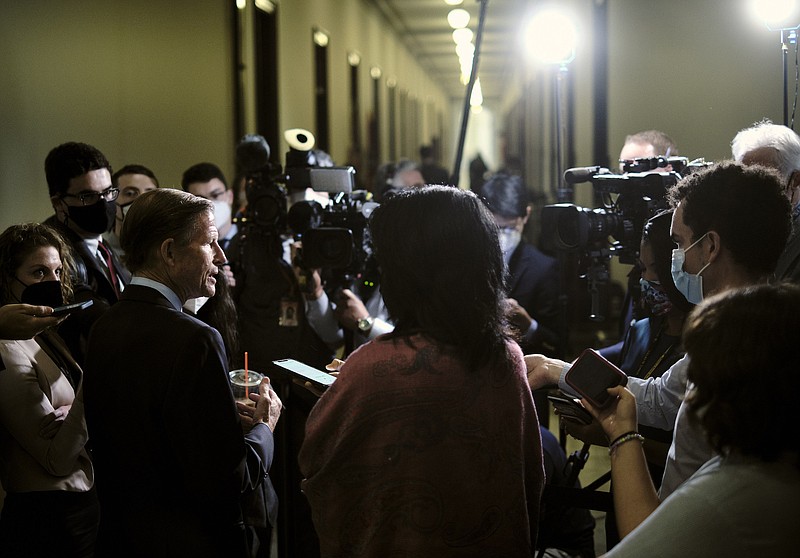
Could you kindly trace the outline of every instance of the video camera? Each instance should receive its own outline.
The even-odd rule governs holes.
[[[563,177],[570,184],[591,181],[595,195],[602,200],[602,207],[587,208],[565,203],[545,206],[542,211],[542,240],[545,250],[575,252],[591,256],[599,252],[604,256],[617,255],[621,263],[632,264],[636,262],[642,230],[647,220],[658,212],[667,208],[666,191],[684,176],[710,164],[702,160],[689,161],[683,157],[655,157],[635,159],[624,163],[625,174],[617,175],[602,167],[592,167],[568,169]],[[655,169],[667,168],[672,165],[672,172],[651,172]]]
[[[659,212],[668,208],[665,192],[683,177],[711,164],[699,159],[690,162],[686,157],[653,157],[624,161],[624,174],[614,174],[608,169],[599,166],[568,169],[563,178],[569,184],[591,181],[595,197],[601,201],[601,207],[588,208],[566,203],[548,205],[543,208],[541,218],[543,247],[551,252],[579,255],[579,272],[586,280],[592,297],[590,315],[591,319],[600,320],[599,287],[609,280],[609,263],[612,256],[617,256],[622,264],[633,264],[637,262],[642,231],[647,220]],[[662,173],[656,169],[673,169]]]
[[[270,252],[276,250],[275,256],[281,254],[281,237],[291,232],[298,234],[305,233],[306,229],[319,227],[326,219],[315,217],[315,212],[321,216],[326,212],[342,212],[334,208],[350,205],[350,196],[354,183],[355,170],[351,167],[333,167],[329,155],[313,149],[315,140],[310,132],[299,128],[285,131],[284,136],[291,149],[286,153],[286,167],[284,173],[279,164],[269,163],[270,147],[261,135],[246,135],[236,147],[236,159],[237,167],[245,178],[247,205],[244,215],[236,221],[244,227],[246,237],[258,236],[270,240]],[[304,240],[307,253],[319,253],[324,260],[320,267],[349,265],[348,252],[341,239],[345,234],[341,231],[324,231]],[[311,210],[304,208],[307,202],[298,202],[291,212],[287,211],[288,200],[293,194],[304,193],[308,188],[334,195],[330,207]],[[305,226],[300,225],[304,218],[308,220]]]

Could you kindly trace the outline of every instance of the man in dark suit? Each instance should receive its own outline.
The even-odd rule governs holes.
[[[800,136],[791,129],[785,126],[774,124],[766,119],[737,133],[732,143],[732,153],[735,160],[747,165],[758,164],[776,169],[781,174],[784,185],[784,193],[789,200],[793,209],[792,218],[792,231],[786,246],[779,259],[775,271],[775,279],[800,283]]]
[[[531,213],[527,189],[518,175],[496,174],[483,185],[481,192],[499,228],[499,236],[504,259],[508,270],[508,291],[507,312],[509,323],[518,329],[521,345],[526,354],[533,352],[555,355],[561,354],[562,350],[560,319],[558,301],[558,270],[556,261],[525,241],[523,232]]]
[[[215,276],[226,257],[219,245],[212,204],[208,201],[174,189],[160,189],[142,194],[127,213],[120,240],[133,276],[120,301],[97,321],[89,340],[84,383],[84,398],[102,511],[97,556],[135,555],[140,556],[248,556],[254,551],[243,523],[241,500],[262,495],[264,516],[274,521],[277,502],[268,477],[274,449],[272,433],[280,414],[281,403],[266,379],[251,397],[255,407],[233,401],[223,344],[218,331],[180,310],[187,299],[215,295]]]
[[[91,326],[118,298],[130,279],[130,274],[102,238],[102,234],[113,226],[119,189],[112,186],[111,167],[107,159],[98,149],[85,143],[69,142],[52,149],[45,160],[45,172],[52,206],[55,214],[44,222],[59,231],[70,246],[75,265],[73,282],[76,302],[92,299],[93,306],[72,316],[60,326],[59,332],[77,361],[83,363],[85,346]]]

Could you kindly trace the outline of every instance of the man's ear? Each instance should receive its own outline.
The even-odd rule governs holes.
[[[175,265],[175,252],[174,254],[175,243],[173,238],[169,238],[164,240],[160,246],[159,251],[161,258],[167,265],[171,267]]]
[[[526,213],[524,217],[523,218],[523,227],[526,225],[530,217],[532,210],[532,206],[529,204],[526,208]]]
[[[787,193],[793,208],[800,200],[800,170],[796,170],[791,173],[788,183],[787,188]]]
[[[718,233],[712,230],[707,233],[705,245],[706,243],[707,259],[705,263],[712,263],[720,256],[722,247],[721,243],[721,239]]]
[[[61,197],[55,195],[50,197],[51,204],[53,208],[58,222],[63,223],[65,222],[68,212],[67,206]]]

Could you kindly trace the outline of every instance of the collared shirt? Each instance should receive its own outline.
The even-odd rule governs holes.
[[[177,294],[164,284],[144,277],[134,275],[129,284],[148,287],[156,290],[164,296],[168,300],[175,310],[182,312],[182,305],[180,299]]]

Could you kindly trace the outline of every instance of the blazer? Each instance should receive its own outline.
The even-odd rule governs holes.
[[[69,245],[76,269],[72,278],[75,302],[81,302],[92,299],[93,303],[89,308],[73,314],[59,326],[59,333],[78,362],[82,364],[84,360],[85,347],[92,325],[108,308],[118,300],[117,294],[108,278],[104,269],[79,236],[73,231],[58,221],[54,215],[44,222],[59,232]],[[131,276],[129,272],[122,264],[111,249],[113,267],[124,287],[129,283]]]
[[[562,318],[559,307],[559,279],[557,261],[541,252],[533,246],[523,241],[517,246],[509,261],[508,296],[514,299],[539,323],[539,327],[530,341],[522,346],[524,353],[542,353],[552,356],[560,356],[563,351],[563,343],[561,322]]]
[[[127,554],[146,556],[239,556],[245,552],[240,496],[258,490],[267,477],[275,449],[272,434],[267,425],[259,424],[244,436],[230,387],[223,343],[218,331],[189,315],[175,310],[161,293],[146,286],[128,285],[120,300],[96,322],[89,339],[84,378],[86,415],[98,479],[97,488],[102,511],[97,556],[117,556],[123,548]],[[274,509],[275,497],[271,490],[271,504]]]
[[[68,354],[66,349],[54,334],[46,332],[32,340],[0,340],[0,456],[0,479],[6,492],[13,493],[60,490],[78,492],[89,491],[93,485],[93,468],[86,448],[87,434],[82,405],[74,386],[80,382],[80,370]],[[56,435],[49,440],[39,435],[41,421],[55,409],[65,405],[72,405],[70,412]]]

